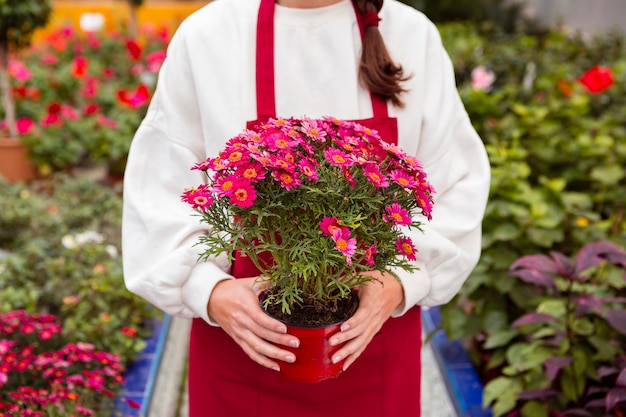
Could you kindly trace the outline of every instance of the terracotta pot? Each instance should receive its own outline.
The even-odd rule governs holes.
[[[11,183],[29,181],[34,179],[36,175],[36,168],[29,155],[27,148],[22,145],[17,139],[7,138],[0,138],[0,175]]]

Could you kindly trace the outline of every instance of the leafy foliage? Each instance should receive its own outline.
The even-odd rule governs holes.
[[[52,10],[50,0],[0,0],[0,45],[4,44],[11,47],[22,48],[29,45],[33,34],[36,29],[45,26]]]
[[[525,256],[514,262],[510,269],[510,275],[522,282],[530,293],[525,312],[513,321],[510,328],[490,334],[482,347],[490,353],[489,368],[498,368],[500,375],[486,384],[484,401],[487,405],[493,403],[494,416],[500,416],[517,407],[521,407],[522,415],[540,416],[555,410],[569,415],[598,416],[625,411],[626,399],[626,251],[611,242],[599,241],[587,245],[578,252],[573,260],[558,252]]]
[[[0,254],[0,311],[24,310],[30,313],[54,314],[60,318],[67,340],[79,340],[93,343],[99,349],[106,350],[120,355],[126,364],[145,346],[141,337],[128,337],[121,330],[130,326],[138,336],[146,335],[148,331],[144,326],[158,311],[148,309],[145,301],[130,294],[124,287],[120,254],[121,198],[117,191],[86,178],[74,178],[60,174],[46,180],[28,184],[10,185],[0,181],[1,205],[5,210],[0,210],[0,248],[5,249]]]
[[[610,34],[592,38],[553,32],[537,35],[520,34],[509,36],[490,25],[449,24],[441,27],[442,36],[454,63],[460,93],[476,129],[486,145],[492,167],[492,187],[483,226],[483,251],[481,260],[455,300],[442,308],[443,325],[449,337],[464,339],[485,380],[498,376],[500,369],[495,363],[504,361],[506,348],[518,340],[519,330],[510,328],[513,322],[535,310],[544,299],[536,290],[535,285],[546,285],[546,276],[523,272],[525,280],[512,278],[508,273],[509,267],[523,256],[551,251],[570,258],[580,248],[592,242],[611,241],[622,247],[626,246],[626,131],[623,116],[626,112],[626,66],[624,37]],[[512,394],[524,389],[519,380],[501,380],[501,390],[492,384],[490,399],[500,398],[498,413],[513,406],[519,399]],[[532,352],[534,364],[561,353],[538,347]],[[495,75],[488,83],[478,83],[473,75],[479,66]],[[596,84],[589,84],[589,77],[596,73]],[[564,297],[561,291],[554,298]]]

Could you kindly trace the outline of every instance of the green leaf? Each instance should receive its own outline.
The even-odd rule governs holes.
[[[575,333],[582,336],[592,336],[595,332],[595,326],[588,318],[584,317],[575,320],[572,327]]]
[[[520,333],[515,329],[508,329],[499,331],[492,334],[488,337],[484,345],[484,349],[491,349],[504,346],[513,340]]]
[[[594,168],[591,172],[591,178],[600,182],[607,185],[613,185],[617,184],[626,176],[626,172],[622,166],[616,165],[611,166],[599,167]]]
[[[504,415],[514,409],[517,403],[517,390],[512,390],[504,393],[492,406],[492,410],[494,417],[499,417]]]
[[[514,380],[511,378],[501,376],[494,379],[486,384],[484,388],[483,395],[483,406],[487,407],[491,404],[497,399],[503,396],[506,392],[511,390],[514,386]]]
[[[536,401],[530,401],[525,403],[521,410],[521,417],[548,417],[548,411],[544,405]]]
[[[512,223],[503,223],[495,228],[492,232],[494,238],[498,241],[511,241],[517,239],[520,235],[520,230],[518,226]]]
[[[567,311],[566,304],[566,300],[562,299],[556,299],[554,300],[548,300],[541,303],[539,305],[537,308],[537,312],[540,313],[548,314],[555,317],[560,318],[565,317]]]

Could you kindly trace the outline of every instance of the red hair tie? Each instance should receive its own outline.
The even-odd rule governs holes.
[[[375,26],[377,27],[379,22],[381,19],[376,12],[368,12],[363,14],[363,20],[364,28],[370,27],[371,26]]]

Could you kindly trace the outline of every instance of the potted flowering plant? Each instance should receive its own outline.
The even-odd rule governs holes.
[[[37,28],[45,26],[52,10],[50,0],[0,0],[0,89],[2,93],[2,104],[0,122],[0,174],[12,181],[33,179],[34,173],[34,166],[28,158],[26,150],[18,139],[18,132],[15,113],[15,104],[9,77],[9,57],[11,50],[19,50],[29,45],[33,34]]]
[[[190,204],[208,227],[197,243],[203,246],[203,259],[226,253],[236,263],[248,258],[260,272],[259,279],[267,285],[261,302],[266,312],[289,325],[310,326],[336,323],[346,319],[357,309],[358,301],[353,292],[358,286],[376,280],[365,271],[393,272],[398,268],[410,271],[418,270],[413,263],[417,249],[405,232],[409,229],[419,229],[431,216],[433,188],[428,181],[419,161],[396,146],[384,142],[377,133],[356,123],[327,117],[320,119],[271,119],[230,139],[219,156],[196,164],[192,169],[207,173],[207,182],[183,192],[182,200]]]

